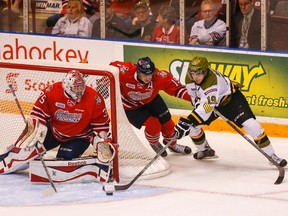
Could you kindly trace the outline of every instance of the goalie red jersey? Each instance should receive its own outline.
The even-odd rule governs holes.
[[[87,86],[80,102],[78,102],[67,95],[62,86],[62,82],[58,82],[49,87],[42,92],[35,103],[30,117],[38,119],[43,124],[49,122],[54,136],[60,141],[65,141],[77,138],[89,139],[93,131],[98,133],[102,131],[109,132],[110,119],[106,109],[104,100],[100,94],[93,89]]]
[[[109,64],[119,68],[120,74],[119,72],[120,85],[124,109],[128,110],[131,109],[136,109],[152,101],[156,97],[160,90],[164,91],[168,94],[191,102],[191,97],[189,96],[186,88],[168,72],[163,70],[156,69],[152,80],[149,84],[145,84],[137,79],[137,65],[130,62],[124,62],[116,61]]]

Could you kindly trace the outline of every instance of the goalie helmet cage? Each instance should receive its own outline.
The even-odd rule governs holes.
[[[148,143],[142,142],[135,133],[133,128],[126,117],[126,115],[122,105],[118,72],[118,68],[111,66],[98,64],[74,63],[63,63],[44,61],[35,61],[31,62],[23,61],[11,62],[0,62],[1,83],[0,90],[0,121],[1,139],[0,148],[14,144],[25,127],[25,124],[13,97],[8,85],[12,84],[25,116],[29,116],[34,103],[43,89],[56,82],[61,81],[65,73],[73,69],[77,70],[84,74],[86,85],[92,87],[102,94],[111,119],[111,133],[112,142],[118,145],[118,153],[117,158],[114,162],[114,178],[117,182],[125,180],[133,179],[137,174],[155,156],[155,152],[151,148]],[[163,158],[159,158],[143,175],[140,179],[148,179],[157,178],[169,174],[171,170],[170,166]],[[91,146],[89,151],[84,153],[91,154],[93,150]]]

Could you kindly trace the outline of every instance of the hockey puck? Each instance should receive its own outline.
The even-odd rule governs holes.
[[[113,194],[113,192],[107,192],[106,195],[108,196],[112,196]]]

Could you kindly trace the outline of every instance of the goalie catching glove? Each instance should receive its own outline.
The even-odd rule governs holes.
[[[180,139],[185,136],[189,135],[190,130],[190,126],[192,126],[192,124],[188,119],[181,117],[179,118],[181,119],[179,119],[177,124],[175,125],[174,132],[178,140],[179,139]]]
[[[93,139],[93,147],[95,148],[98,160],[103,163],[107,163],[112,161],[114,159],[116,150],[115,149],[113,145],[111,143],[111,139],[109,138],[107,133],[103,131],[99,132],[101,133],[95,135]]]

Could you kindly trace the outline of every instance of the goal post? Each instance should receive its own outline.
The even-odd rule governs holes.
[[[84,63],[63,63],[44,61],[35,61],[31,62],[23,61],[11,62],[0,62],[0,71],[1,75],[0,80],[1,84],[0,89],[0,138],[1,136],[0,149],[15,143],[25,126],[23,121],[8,85],[12,85],[25,115],[28,116],[32,109],[34,103],[43,89],[56,82],[61,81],[65,74],[69,71],[73,69],[77,70],[84,74],[86,85],[95,89],[102,95],[105,100],[106,106],[111,119],[111,134],[112,142],[118,145],[118,160],[114,160],[114,178],[117,182],[134,178],[141,169],[153,159],[155,153],[151,148],[146,140],[141,140],[136,134],[131,124],[129,123],[122,105],[118,72],[118,68],[107,65]],[[170,166],[163,158],[159,158],[143,175],[142,179],[146,179],[157,178],[169,174],[171,170]],[[92,153],[93,149],[90,147],[86,154]]]

